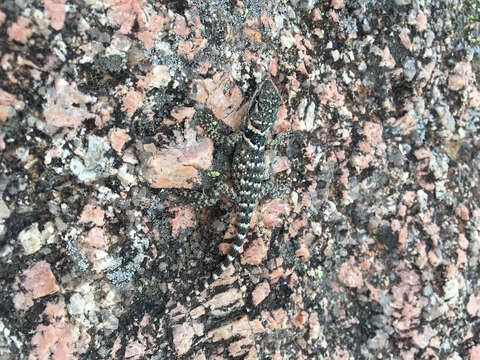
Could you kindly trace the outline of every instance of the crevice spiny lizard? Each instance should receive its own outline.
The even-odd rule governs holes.
[[[223,189],[236,205],[237,211],[237,234],[230,253],[225,258],[216,272],[202,284],[203,289],[208,289],[213,282],[217,280],[226,269],[237,257],[248,231],[254,208],[257,202],[271,191],[273,187],[266,176],[265,157],[266,132],[270,129],[277,117],[278,110],[282,102],[279,93],[271,80],[264,80],[255,92],[250,102],[245,120],[246,126],[235,134],[235,147],[232,165],[232,171],[233,189]],[[200,290],[195,290],[195,296],[200,294]],[[222,187],[216,190],[222,191]]]

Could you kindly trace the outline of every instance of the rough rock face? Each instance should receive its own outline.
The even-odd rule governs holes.
[[[0,5],[0,331],[0,359],[405,359],[480,359],[479,325],[480,181],[479,1],[345,1],[191,0],[187,1],[115,0],[84,1],[38,0],[34,1],[3,1]],[[202,209],[175,195],[177,189],[205,194],[235,180],[231,150],[206,128],[227,136],[244,128],[254,90],[267,78],[276,86],[283,101],[275,121],[265,136],[265,176],[283,190],[261,199],[252,211],[240,255],[211,287],[188,302],[182,301],[200,281],[206,280],[233,246],[241,216],[227,196]]]

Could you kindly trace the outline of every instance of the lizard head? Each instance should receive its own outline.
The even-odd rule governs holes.
[[[254,94],[249,107],[247,115],[248,128],[263,133],[269,129],[276,120],[279,107],[282,103],[280,96],[274,84],[269,80],[265,80],[260,85]]]

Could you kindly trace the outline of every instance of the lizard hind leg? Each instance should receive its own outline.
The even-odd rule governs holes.
[[[236,199],[236,195],[234,189],[230,186],[224,182],[220,182],[209,188],[205,189],[201,191],[186,189],[172,189],[168,191],[168,194],[172,195],[189,204],[193,205],[197,209],[199,209],[210,206],[214,206],[220,199],[222,195],[226,197],[235,203]]]
[[[301,137],[301,135],[299,131],[284,131],[274,137],[276,138],[267,138],[266,144],[266,148],[273,150],[276,150],[278,146],[283,145],[285,145],[285,141],[293,138],[296,139],[300,137]]]

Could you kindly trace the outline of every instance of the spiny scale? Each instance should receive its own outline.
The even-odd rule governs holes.
[[[265,169],[265,147],[266,133],[276,119],[279,108],[281,104],[281,99],[273,83],[269,80],[264,80],[256,91],[250,103],[246,117],[246,127],[240,131],[241,133],[235,147],[232,166],[232,176],[233,180],[238,221],[237,228],[237,235],[230,253],[225,258],[218,269],[208,280],[203,283],[203,288],[208,289],[213,282],[218,279],[230,264],[235,260],[247,234],[255,203],[262,197],[264,190],[263,186]],[[200,291],[196,289],[195,294],[199,295]]]

